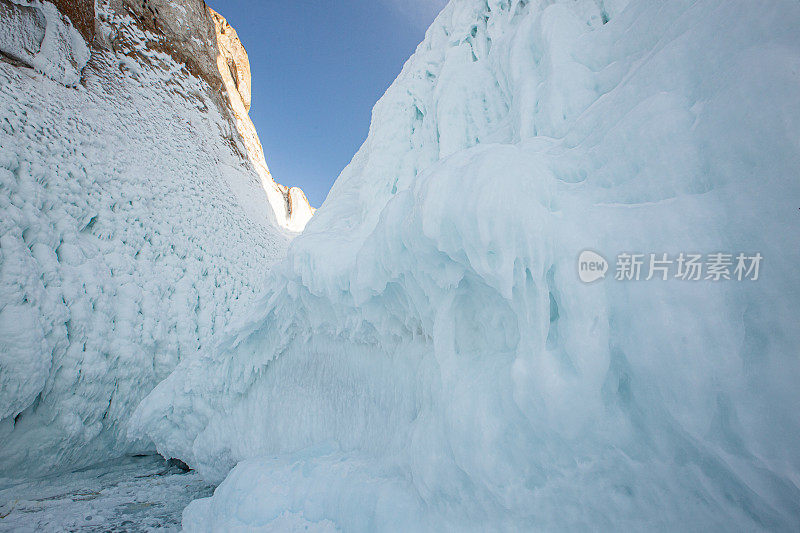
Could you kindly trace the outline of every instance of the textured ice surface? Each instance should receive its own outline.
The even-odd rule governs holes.
[[[69,88],[30,69],[0,62],[0,398],[0,473],[5,474],[96,461],[149,446],[127,441],[125,422],[138,402],[188,354],[204,347],[260,289],[270,264],[285,253],[288,237],[278,228],[256,171],[228,147],[235,139],[235,128],[213,105],[207,87],[164,53],[145,47],[143,33],[124,21],[117,21],[116,53],[99,48],[85,72],[85,84]]]
[[[800,521],[800,402],[798,242],[800,143],[800,6],[797,2],[689,1],[585,1],[462,0],[445,8],[402,73],[375,108],[369,137],[283,263],[271,272],[271,289],[234,336],[186,361],[140,405],[133,426],[153,438],[162,453],[181,457],[212,481],[228,477],[211,499],[195,502],[185,512],[184,525],[197,530],[272,527],[284,521],[349,530],[592,529],[795,529]],[[576,256],[586,247],[611,255],[621,252],[744,251],[766,257],[760,281],[752,283],[606,282],[583,286],[576,275]]]
[[[2,2],[0,6],[0,52],[18,61],[22,61],[30,64],[39,50],[44,39],[47,20],[41,10],[35,7],[8,2]]]
[[[306,229],[272,273],[271,290],[233,336],[183,363],[140,405],[132,426],[152,437],[163,454],[181,457],[212,481],[227,477],[211,499],[194,502],[184,514],[184,525],[193,530],[271,527],[288,517],[346,530],[627,529],[795,529],[800,521],[800,399],[798,243],[800,144],[800,3],[786,0],[759,4],[737,1],[583,1],[466,0],[451,2],[375,109],[369,137]],[[579,282],[576,258],[587,247],[612,257],[619,252],[760,252],[766,259],[758,282]]]
[[[39,7],[47,20],[44,37],[39,52],[33,58],[31,64],[38,70],[55,80],[70,86],[77,86],[80,82],[82,72],[90,58],[90,50],[80,33],[74,28],[67,18],[63,17],[54,4],[50,2],[35,2],[32,4]]]
[[[52,2],[13,0],[0,5],[0,52],[5,54],[34,68],[52,79],[69,86],[78,86],[82,72],[90,57],[90,50],[80,33],[73,27],[68,18],[61,15]]]
[[[0,478],[0,531],[29,532],[54,532],[71,531],[94,532],[179,531],[183,508],[194,498],[201,498],[212,493],[213,487],[204,482],[196,473],[183,471],[175,466],[171,466],[160,456],[129,456],[111,460],[69,473],[35,479],[17,480]]]
[[[271,527],[288,517],[347,530],[420,530],[505,528],[582,529],[702,528],[791,529],[800,522],[798,380],[798,236],[800,101],[796,98],[800,72],[800,5],[775,1],[753,12],[745,2],[703,0],[694,2],[453,2],[446,8],[402,73],[375,108],[369,137],[283,263],[273,271],[272,290],[234,336],[184,363],[141,404],[134,421],[166,454],[182,457],[209,479],[219,480],[238,464],[212,498],[191,504],[183,518],[188,529]],[[576,274],[576,256],[587,247],[611,255],[623,251],[759,251],[767,259],[757,283],[612,282],[582,285]]]

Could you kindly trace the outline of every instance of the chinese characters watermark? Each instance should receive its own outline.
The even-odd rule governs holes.
[[[707,254],[681,252],[677,254],[659,253],[621,253],[617,255],[613,279],[620,281],[658,280],[665,281],[672,279],[684,281],[746,281],[758,281],[763,257],[760,253],[748,254],[743,252],[735,253],[718,252]],[[596,252],[585,249],[578,258],[578,271],[581,282],[590,283],[604,278],[610,266],[605,258]]]

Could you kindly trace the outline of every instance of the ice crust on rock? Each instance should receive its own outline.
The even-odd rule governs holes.
[[[46,20],[41,10],[34,7],[7,2],[1,2],[0,7],[0,52],[13,59],[31,64],[45,37]]]
[[[129,15],[98,4],[100,16],[98,43],[84,72],[84,82],[73,87],[16,64],[0,61],[0,447],[0,473],[8,478],[93,462],[153,447],[148,441],[129,441],[125,424],[137,403],[185,357],[206,346],[252,299],[265,283],[267,269],[286,252],[290,233],[278,223],[267,198],[266,183],[240,146],[235,123],[215,102],[209,85],[154,45],[159,37],[140,27]],[[55,7],[46,2],[40,6],[45,15]],[[56,15],[46,15],[47,32]]]
[[[0,52],[13,59],[25,63],[54,80],[69,86],[75,86],[80,83],[81,73],[90,59],[90,51],[86,42],[78,30],[74,28],[69,19],[61,14],[53,3],[35,1],[29,2],[4,0],[0,5]]]
[[[52,2],[34,2],[33,5],[38,5],[46,20],[45,34],[39,51],[32,59],[31,63],[33,67],[51,78],[68,86],[77,86],[80,82],[82,73],[90,58],[90,51],[86,42],[79,32],[72,24],[69,19],[63,16]]]
[[[199,531],[271,528],[288,517],[342,530],[629,529],[790,529],[800,521],[800,421],[797,417],[800,331],[797,327],[799,248],[785,245],[798,240],[800,104],[796,96],[800,75],[800,5],[788,0],[753,6],[744,1],[610,1],[467,0],[450,2],[374,110],[369,136],[285,260],[270,273],[270,290],[234,334],[181,365],[140,404],[132,423],[133,434],[150,436],[164,455],[180,457],[210,480],[225,480],[212,498],[192,503],[184,513],[184,527]],[[576,275],[576,259],[586,247],[602,252],[759,251],[767,259],[758,283],[606,282],[584,286]]]

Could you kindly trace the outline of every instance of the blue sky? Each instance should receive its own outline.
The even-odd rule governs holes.
[[[367,135],[372,107],[399,73],[403,64],[423,38],[425,31],[447,0],[207,0],[207,4],[222,14],[236,30],[248,53],[252,74],[252,106],[250,114],[259,134],[271,172],[279,183],[303,188],[313,206],[319,207],[339,173],[349,162]]]

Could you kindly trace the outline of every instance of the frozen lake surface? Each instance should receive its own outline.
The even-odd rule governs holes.
[[[179,531],[182,511],[191,500],[212,495],[213,487],[204,482],[195,472],[185,472],[180,467],[168,464],[161,456],[127,456],[68,473],[55,474],[35,480],[16,481],[0,478],[0,531],[109,531],[113,532],[150,531]]]

